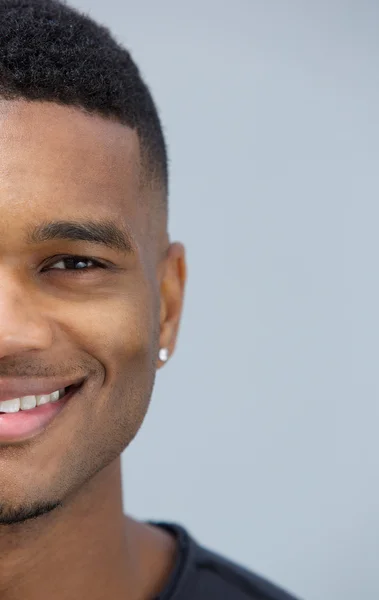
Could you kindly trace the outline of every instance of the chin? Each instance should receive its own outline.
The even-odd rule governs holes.
[[[5,502],[0,499],[0,525],[12,525],[32,521],[40,518],[54,511],[62,506],[62,502],[58,501],[37,502],[33,504],[13,504],[9,502]]]

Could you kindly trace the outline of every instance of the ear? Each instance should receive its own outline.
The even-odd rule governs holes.
[[[160,289],[161,302],[160,317],[160,348],[167,348],[170,357],[175,350],[183,306],[185,286],[187,278],[187,270],[185,256],[185,249],[183,245],[179,243],[174,243],[170,245],[165,258],[165,262]],[[164,363],[158,360],[158,368],[162,367]]]

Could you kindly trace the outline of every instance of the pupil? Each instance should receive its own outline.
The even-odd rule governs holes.
[[[85,261],[78,259],[76,260],[75,261],[75,268],[78,269],[84,268],[86,265]]]

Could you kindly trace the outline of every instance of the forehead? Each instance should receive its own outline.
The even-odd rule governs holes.
[[[86,216],[133,220],[138,206],[139,180],[139,144],[137,134],[126,126],[101,117],[87,114],[76,108],[61,106],[53,103],[16,101],[0,101],[0,208],[3,225],[9,219],[24,223],[29,218],[37,221],[51,217],[68,217],[72,218]]]

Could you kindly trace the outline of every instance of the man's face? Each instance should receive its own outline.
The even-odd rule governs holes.
[[[171,280],[163,281],[168,268],[165,243],[167,239],[152,228],[141,192],[138,139],[135,133],[122,125],[69,108],[50,103],[0,102],[0,381],[12,377],[42,377],[85,378],[84,384],[45,430],[29,439],[0,445],[0,519],[26,506],[30,508],[61,501],[119,455],[135,436],[146,413],[154,381],[160,346],[166,341],[173,350],[179,319],[182,285],[171,267]],[[62,239],[28,242],[27,235],[43,223],[61,221],[80,222],[89,221],[111,221],[130,235],[131,250],[125,252],[94,242]],[[173,293],[162,309],[162,288]],[[86,257],[85,263],[69,260],[73,256]],[[95,268],[90,259],[98,261],[104,268]],[[170,317],[173,323],[162,326]]]

